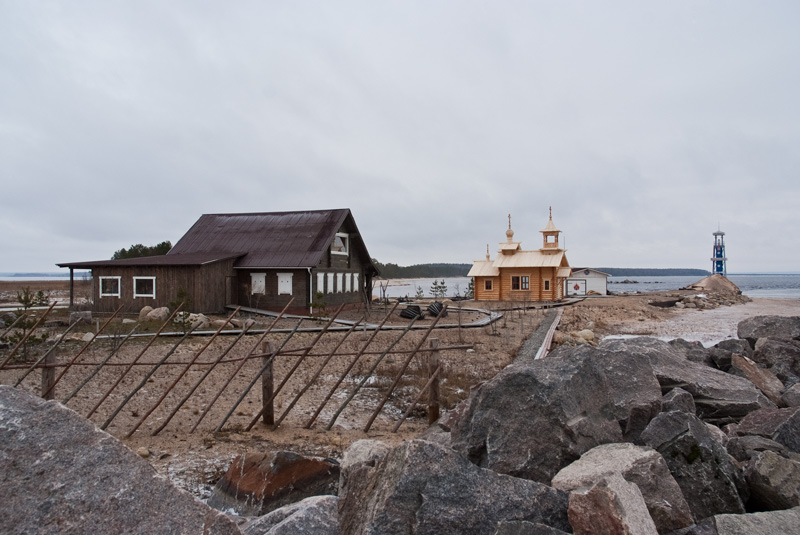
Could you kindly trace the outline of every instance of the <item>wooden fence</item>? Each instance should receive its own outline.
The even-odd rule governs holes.
[[[154,436],[164,431],[175,432],[250,430],[260,421],[274,430],[291,414],[305,428],[323,424],[329,431],[357,398],[359,417],[370,415],[362,429],[368,432],[407,376],[412,362],[417,362],[415,378],[422,384],[414,396],[405,394],[406,411],[393,415],[395,433],[419,404],[426,405],[429,423],[439,417],[440,351],[469,349],[471,345],[441,346],[433,334],[443,313],[434,318],[426,328],[415,329],[416,318],[399,331],[385,329],[397,306],[393,306],[378,325],[356,320],[344,333],[340,328],[332,330],[341,306],[309,341],[297,339],[310,336],[301,326],[316,319],[298,318],[292,329],[274,329],[282,319],[286,323],[285,309],[261,332],[252,335],[248,326],[234,332],[222,330],[239,312],[238,307],[214,333],[199,337],[190,330],[180,335],[166,334],[180,307],[144,343],[134,323],[127,333],[104,334],[122,307],[82,341],[79,349],[67,343],[74,325],[69,326],[35,359],[20,359],[20,354],[51,312],[52,305],[12,348],[7,349],[0,365],[0,382],[22,388],[48,399],[56,399],[94,421],[100,428],[127,437],[144,427]],[[371,386],[377,382],[379,368],[383,370],[383,387],[377,390]],[[394,375],[385,377],[388,368]]]

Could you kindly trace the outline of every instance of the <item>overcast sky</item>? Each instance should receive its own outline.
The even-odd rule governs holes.
[[[540,248],[550,205],[572,266],[710,268],[714,230],[725,230],[729,272],[800,272],[800,3],[796,1],[542,2],[404,1],[400,2],[8,1],[0,3],[0,272],[57,271],[56,263],[105,259],[122,247],[178,240],[201,214],[350,208],[372,256],[385,263],[469,262],[483,258],[488,244],[493,258],[511,217],[515,238],[527,249]]]

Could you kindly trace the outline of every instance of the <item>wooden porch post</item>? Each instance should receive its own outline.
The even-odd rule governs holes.
[[[72,311],[74,304],[74,268],[70,267],[70,281],[69,292],[70,296],[69,305],[69,310]]]

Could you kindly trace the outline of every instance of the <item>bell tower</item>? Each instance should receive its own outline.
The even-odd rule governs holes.
[[[713,233],[714,239],[713,254],[711,259],[712,263],[712,274],[720,274],[724,276],[727,276],[726,265],[727,259],[725,255],[724,232],[718,229],[719,230]]]
[[[540,231],[543,235],[543,245],[541,251],[546,254],[559,252],[562,250],[559,245],[559,236],[560,232],[554,224],[552,218],[552,207],[550,207],[549,214],[549,220],[545,228]]]

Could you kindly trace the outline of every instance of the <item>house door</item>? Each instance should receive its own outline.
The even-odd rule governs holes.
[[[574,295],[586,295],[586,279],[568,279],[566,283],[567,296]]]

